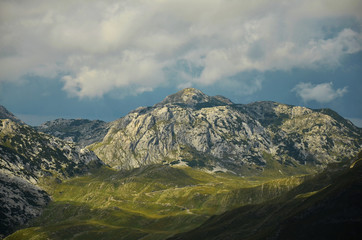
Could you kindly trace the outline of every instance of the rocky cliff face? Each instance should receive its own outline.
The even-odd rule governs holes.
[[[253,170],[262,171],[276,161],[278,164],[297,167],[306,165],[323,167],[327,164],[356,154],[362,143],[361,130],[348,121],[343,119],[331,110],[314,110],[302,107],[292,106],[271,102],[259,102],[246,105],[234,104],[229,100],[223,97],[210,97],[198,90],[189,88],[167,97],[161,102],[152,107],[140,107],[126,116],[112,123],[109,131],[102,142],[91,145],[90,148],[105,162],[116,168],[127,169],[155,163],[185,164],[205,168],[212,171],[232,171],[236,173],[242,173],[246,170]]]
[[[324,109],[314,110],[303,107],[286,105],[273,102],[258,102],[252,104],[236,106],[261,123],[267,130],[271,137],[271,140],[275,148],[274,155],[280,156],[282,161],[288,162],[290,157],[302,164],[306,164],[310,162],[323,165],[327,163],[334,162],[340,159],[347,160],[356,154],[362,146],[362,129],[355,126],[348,120],[344,119],[335,112],[329,109]]]
[[[92,121],[85,119],[57,119],[55,120],[46,122],[39,126],[35,127],[35,129],[41,132],[52,135],[64,140],[76,143],[82,147],[84,147],[93,143],[102,141],[109,129],[109,124],[103,121],[97,120]]]
[[[43,190],[39,187],[35,185],[30,183],[22,178],[11,175],[0,173],[0,239],[11,233],[14,229],[14,227],[19,226],[25,224],[28,220],[33,218],[37,216],[42,212],[42,208],[50,201],[49,195]]]
[[[94,153],[86,149],[82,149],[73,143],[65,142],[55,137],[38,132],[29,126],[18,124],[8,119],[0,120],[0,155],[1,159],[0,164],[1,168],[1,172],[14,175],[25,179],[31,183],[36,184],[39,177],[56,175],[60,178],[64,178],[78,174],[82,174],[88,170],[88,165],[90,162],[101,163],[101,162]]]
[[[0,119],[0,220],[0,238],[11,232],[15,226],[24,224],[25,222],[41,213],[42,207],[48,203],[50,199],[47,193],[43,190],[39,184],[39,180],[43,177],[52,177],[61,180],[76,175],[87,173],[91,168],[100,166],[103,164],[94,153],[86,149],[82,149],[73,143],[65,142],[55,137],[38,132],[31,127],[24,124],[20,124],[10,119]]]

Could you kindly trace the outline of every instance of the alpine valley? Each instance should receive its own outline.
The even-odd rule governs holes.
[[[27,125],[0,105],[0,238],[11,239],[235,239],[359,239],[362,234],[362,130],[330,109],[314,109],[271,102],[258,102],[247,104],[236,104],[223,96],[209,96],[196,89],[188,88],[167,97],[159,103],[148,107],[139,107],[125,116],[110,123],[80,119],[59,119],[34,127]]]

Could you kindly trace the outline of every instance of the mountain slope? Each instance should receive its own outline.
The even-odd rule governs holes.
[[[38,218],[33,220],[27,228],[17,231],[6,239],[35,239],[39,238],[66,239],[165,239],[178,233],[188,231],[200,225],[212,215],[221,213],[230,209],[247,204],[264,202],[277,197],[301,183],[304,178],[300,177],[277,179],[267,179],[251,180],[225,173],[207,173],[201,170],[188,167],[173,167],[162,165],[151,165],[135,169],[118,171],[105,167],[95,170],[89,175],[71,179],[58,183],[54,183],[52,187],[52,201],[45,209],[42,215]]]
[[[0,164],[2,173],[14,175],[23,178],[31,183],[37,183],[39,177],[56,175],[60,178],[64,178],[87,172],[89,162],[100,162],[96,155],[87,149],[82,149],[74,144],[65,142],[52,136],[37,132],[29,126],[25,125],[21,125],[8,119],[4,120],[0,120],[0,141],[1,159]]]
[[[0,173],[0,239],[14,231],[15,227],[23,225],[29,220],[41,214],[43,207],[47,205],[50,200],[49,195],[41,188],[19,177]]]
[[[351,165],[351,167],[344,168],[339,165],[327,168],[324,172],[308,180],[281,197],[269,202],[256,205],[249,205],[225,213],[221,215],[212,217],[201,226],[189,232],[178,235],[171,238],[176,240],[189,239],[251,239],[359,239],[362,233],[361,227],[362,221],[362,205],[361,203],[362,195],[360,190],[362,186],[362,175],[361,152],[356,164]]]
[[[109,124],[105,122],[98,120],[76,119],[58,119],[46,122],[39,126],[35,127],[36,130],[44,133],[49,134],[64,140],[74,142],[78,144],[82,147],[84,147],[93,143],[102,141],[107,132],[109,128]]]
[[[50,200],[49,194],[43,190],[48,187],[42,183],[44,179],[50,178],[59,181],[74,176],[88,173],[90,169],[100,167],[103,163],[97,158],[95,154],[86,149],[81,149],[77,146],[73,144],[65,142],[59,139],[36,131],[30,126],[16,122],[10,119],[0,119],[0,208],[1,212],[0,229],[0,237],[4,236],[12,232],[16,226],[25,224],[29,219],[33,218],[41,213],[42,209]]]
[[[341,160],[347,160],[352,157],[358,152],[362,145],[362,129],[355,126],[350,121],[345,119],[332,110],[328,109],[322,109],[314,110],[302,107],[286,105],[273,102],[257,102],[255,103],[238,106],[263,125],[271,135],[273,144],[278,146],[276,150],[278,155],[281,156],[283,161],[288,161],[288,155],[302,163],[315,162],[318,164],[323,164]]]
[[[19,223],[20,218],[27,220],[43,211],[39,217],[33,219],[6,239],[166,239],[173,236],[183,239],[187,237],[198,239],[208,238],[223,239],[260,239],[284,236],[288,239],[296,228],[292,221],[308,226],[310,213],[314,211],[323,217],[336,206],[337,213],[350,197],[361,197],[352,189],[359,189],[359,161],[349,166],[349,158],[361,148],[361,130],[331,110],[326,109],[316,110],[271,102],[259,102],[245,105],[235,104],[221,96],[211,97],[195,89],[186,89],[167,97],[162,102],[151,107],[142,107],[109,124],[109,130],[102,140],[87,147],[112,167],[105,166],[88,150],[81,149],[77,144],[63,141],[7,119],[1,122],[2,129],[0,133],[1,167],[13,180],[5,182],[0,190],[0,198],[3,203],[5,215],[3,226]],[[59,120],[48,124],[54,135],[82,138],[93,123],[80,120]],[[352,215],[357,199],[344,215],[349,219],[360,220]],[[343,215],[331,219],[343,225]],[[345,189],[347,197],[339,198]],[[27,187],[24,182],[33,184]],[[321,218],[323,224],[327,219]]]
[[[19,119],[13,114],[7,110],[4,106],[0,105],[0,119],[10,119],[15,122],[23,124],[25,123],[23,122]]]
[[[163,107],[163,106],[168,104],[175,105],[193,107],[198,108],[210,106],[219,106],[230,105],[234,103],[230,100],[222,96],[216,96],[212,97],[205,94],[199,90],[198,89],[190,88],[186,88],[174,94],[167,96],[164,100],[154,106],[157,107]]]
[[[292,227],[299,226],[304,234],[300,234],[300,239],[306,239],[308,233],[307,229],[314,226],[316,235],[314,239],[324,239],[320,228],[324,223],[328,223],[323,230],[335,234],[345,231],[335,226],[331,230],[329,223],[337,223],[349,230],[354,223],[360,224],[360,197],[361,171],[359,161],[351,170],[338,164],[329,167],[322,173],[312,176],[291,177],[280,179],[248,178],[222,173],[208,173],[194,168],[159,165],[152,165],[130,170],[117,171],[106,167],[100,169],[92,170],[92,174],[52,184],[52,201],[39,218],[33,220],[27,228],[17,231],[6,239],[36,239],[40,238],[59,239],[226,239],[290,239],[298,239]],[[356,231],[346,232],[346,238],[358,234],[358,227]],[[314,221],[317,214],[321,221]],[[229,211],[228,210],[239,206],[243,207]],[[221,214],[210,218],[214,214]],[[328,239],[335,239],[328,235]]]
[[[243,175],[250,175],[261,174],[266,170],[274,168],[274,173],[280,176],[312,171],[322,169],[329,163],[349,158],[358,151],[362,143],[362,131],[347,120],[342,121],[331,114],[324,111],[292,106],[271,102],[262,102],[245,105],[235,104],[223,97],[210,97],[196,89],[189,88],[167,97],[160,103],[152,107],[141,107],[122,118],[111,123],[110,129],[102,142],[93,144],[89,147],[105,162],[115,168],[126,169],[158,163],[186,164],[190,166],[205,168],[211,171],[230,171]]]

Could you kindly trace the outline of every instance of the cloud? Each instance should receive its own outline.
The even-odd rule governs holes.
[[[315,85],[311,83],[304,83],[302,82],[295,86],[292,91],[293,91],[306,102],[311,101],[316,101],[322,103],[330,102],[339,97],[342,97],[346,92],[347,94],[347,87],[341,88],[334,90],[333,87],[333,83],[323,83],[316,85]]]
[[[265,0],[251,1],[192,0],[152,1],[137,0],[73,1],[19,1],[0,1],[0,82],[21,80],[24,76],[31,75],[53,78],[60,75],[64,83],[64,90],[73,96],[84,97],[100,97],[115,89],[124,89],[125,94],[137,94],[176,81],[167,75],[167,69],[177,70],[179,78],[175,84],[179,86],[202,85],[213,85],[232,80],[238,74],[249,71],[259,72],[300,68],[338,67],[344,56],[362,51],[362,20],[360,16],[362,2],[357,0],[338,1],[334,0],[296,1],[269,1]],[[180,60],[191,67],[182,69],[177,67]],[[261,82],[255,81],[255,86],[250,89],[258,89]],[[191,69],[198,69],[198,75],[188,71]]]
[[[69,68],[75,68],[72,66],[82,66],[80,70],[74,69],[75,75],[67,75],[62,78],[65,84],[64,89],[72,95],[79,96],[80,98],[87,97],[100,97],[116,88],[123,88],[129,94],[136,94],[152,90],[153,87],[161,85],[164,80],[164,76],[162,70],[162,63],[155,61],[152,55],[145,54],[141,52],[131,51],[124,51],[122,55],[114,58],[107,57],[103,59],[93,57],[89,57],[84,61],[89,64],[83,67],[84,62],[82,57],[73,59],[69,64]]]

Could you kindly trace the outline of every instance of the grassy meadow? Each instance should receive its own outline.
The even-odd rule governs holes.
[[[275,198],[301,184],[305,176],[288,176],[269,174],[264,176],[248,178],[226,173],[210,173],[185,166],[152,165],[127,171],[117,171],[106,166],[94,170],[87,175],[62,181],[53,178],[43,179],[41,185],[52,196],[52,201],[44,210],[43,214],[29,223],[27,227],[12,234],[6,239],[166,239],[176,234],[189,231],[199,226],[212,216],[244,205],[261,203]]]

